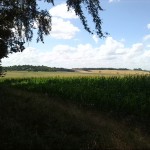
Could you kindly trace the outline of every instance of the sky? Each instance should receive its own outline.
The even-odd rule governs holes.
[[[39,2],[39,6],[43,9],[47,9],[52,17],[52,30],[50,35],[44,38],[44,43],[36,43],[36,33],[31,43],[26,43],[26,49],[22,52],[10,54],[8,58],[2,59],[2,66],[23,65],[43,65],[51,67],[76,68],[89,68],[87,67],[96,68],[105,68],[109,67],[116,68],[129,68],[127,69],[141,68],[145,70],[150,70],[150,16],[149,18],[150,10],[150,0],[100,0],[100,4],[104,11],[100,12],[100,16],[103,22],[102,27],[103,32],[107,32],[110,34],[105,38],[98,38],[96,34],[92,35],[85,31],[79,19],[75,14],[72,9],[69,13],[66,6],[65,1],[61,0],[55,0],[55,6],[43,2]],[[87,17],[90,26],[93,30],[93,23],[88,14]]]

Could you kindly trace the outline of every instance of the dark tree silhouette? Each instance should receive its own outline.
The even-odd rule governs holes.
[[[40,42],[44,42],[43,36],[45,35],[49,35],[51,30],[52,25],[51,22],[51,16],[47,10],[41,10],[37,4],[38,0],[0,0],[0,59],[4,58],[5,56],[6,58],[9,53],[18,52],[22,52],[25,48],[23,43],[28,42],[32,40],[33,34],[33,29],[35,29],[34,22],[35,24],[35,21],[38,26],[37,30],[37,42],[42,41]],[[102,22],[99,14],[103,9],[101,8],[99,0],[66,0],[66,4],[68,8],[68,12],[71,8],[72,9],[74,10],[76,14],[80,19],[84,27],[89,33],[93,34],[94,31],[100,38],[105,36],[105,33],[102,32],[101,26]],[[90,14],[92,18],[95,25],[95,30],[91,31],[90,27],[88,25],[87,19],[83,10],[87,10],[88,14]],[[46,2],[52,5],[54,5],[54,0],[43,0],[43,2]]]

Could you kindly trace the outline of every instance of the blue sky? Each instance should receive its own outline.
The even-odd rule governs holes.
[[[135,68],[140,68],[150,70],[150,20],[149,16],[150,12],[149,5],[150,7],[150,0],[101,0],[101,5],[104,10],[100,15],[103,21],[102,28],[104,32],[108,32],[110,35],[104,39],[100,39],[95,35],[91,35],[83,29],[83,27],[78,17],[74,15],[74,11],[68,12],[64,0],[54,0],[57,2],[54,7],[50,4],[40,2],[39,5],[42,9],[47,9],[53,17],[52,20],[52,30],[51,35],[45,37],[45,43],[36,43],[36,33],[32,42],[26,44],[26,50],[22,53],[17,53],[9,55],[9,57],[2,60],[2,66],[19,65],[29,64],[32,65],[44,65],[52,67],[64,67],[68,68],[83,67],[105,67],[128,68],[132,69]],[[87,16],[89,23],[90,27],[93,28],[93,24],[88,15]]]

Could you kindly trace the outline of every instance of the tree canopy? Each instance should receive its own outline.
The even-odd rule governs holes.
[[[41,10],[39,6],[38,5],[38,1],[42,1],[40,0],[0,0],[0,59],[4,58],[5,56],[6,58],[9,53],[18,52],[22,52],[25,48],[24,46],[25,42],[28,42],[32,40],[33,36],[33,31],[35,28],[34,24],[36,23],[38,27],[37,28],[37,42],[42,41],[40,42],[44,42],[44,35],[49,35],[51,30],[52,25],[51,20],[52,17],[47,10]],[[100,16],[100,11],[104,10],[100,7],[100,1],[98,0],[66,0],[66,4],[68,8],[68,10],[73,9],[78,17],[79,17],[86,31],[87,31],[92,34],[93,34],[88,24],[88,23],[84,10],[86,10],[91,16],[93,20],[94,26],[95,24],[95,31],[96,33],[100,38],[105,36],[103,32],[101,27],[102,23]],[[46,2],[54,6],[55,4],[55,0],[43,0],[43,2]]]

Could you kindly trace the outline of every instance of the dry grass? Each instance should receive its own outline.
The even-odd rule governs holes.
[[[31,71],[32,72],[24,71],[9,71],[5,74],[7,75],[3,78],[21,78],[36,77],[71,77],[86,76],[95,76],[95,74],[82,73],[78,72],[39,72],[41,71],[37,72],[33,72]]]
[[[91,73],[95,73],[107,75],[119,75],[117,74],[122,75],[142,75],[149,74],[149,72],[141,71],[127,70],[90,70]]]
[[[7,72],[5,77],[3,78],[19,78],[36,77],[70,77],[89,76],[93,77],[92,76],[96,77],[94,76],[119,76],[136,75],[150,75],[150,73],[145,71],[140,71],[124,70],[126,71],[122,70],[91,70],[87,71],[81,70],[76,70],[76,72],[34,72],[30,71],[32,72],[24,71],[9,71]]]
[[[92,70],[86,71],[82,70],[78,70],[79,73],[83,73],[87,74],[85,73],[92,74],[103,76],[119,76],[134,75],[150,75],[150,72],[142,71],[127,70]]]

